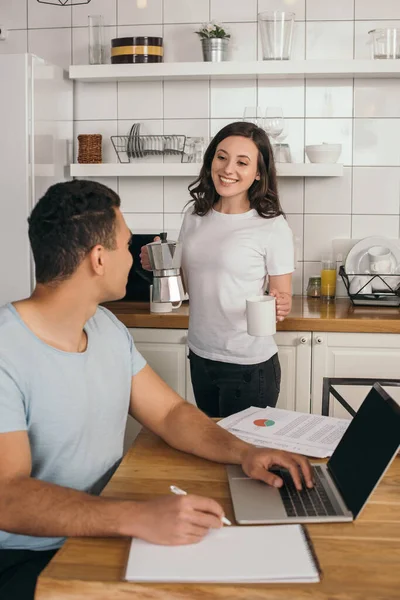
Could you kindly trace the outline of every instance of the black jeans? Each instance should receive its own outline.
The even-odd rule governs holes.
[[[37,579],[40,573],[46,566],[58,550],[39,551],[19,550],[0,550],[0,600],[33,600]]]
[[[226,417],[252,406],[263,408],[267,406],[275,407],[279,396],[281,377],[281,372],[278,353],[263,363],[251,365],[241,365],[204,359],[189,351],[190,364],[192,384],[197,406],[210,417]]]

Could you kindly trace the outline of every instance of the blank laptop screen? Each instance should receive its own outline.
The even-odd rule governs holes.
[[[362,508],[400,444],[400,406],[376,383],[365,399],[346,431],[328,463],[328,468],[350,511],[356,517]]]

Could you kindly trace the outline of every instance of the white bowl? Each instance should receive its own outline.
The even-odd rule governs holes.
[[[306,154],[311,163],[336,163],[340,156],[342,149],[342,144],[330,144],[322,143],[324,144],[313,145],[309,145],[305,147]]]

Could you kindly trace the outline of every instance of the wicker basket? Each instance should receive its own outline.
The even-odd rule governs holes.
[[[78,154],[78,163],[102,163],[102,134],[82,134],[78,136],[79,147]]]

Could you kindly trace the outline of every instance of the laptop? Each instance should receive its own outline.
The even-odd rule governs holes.
[[[239,465],[227,465],[228,478],[236,521],[241,524],[299,523],[318,522],[339,522],[352,521],[358,517],[400,448],[400,407],[377,382],[369,392],[347,429],[327,464],[312,463],[315,482],[314,488],[308,490],[304,485],[301,492],[297,491],[288,471],[284,469],[273,469],[284,481],[283,488],[274,488],[262,482],[248,478]]]

